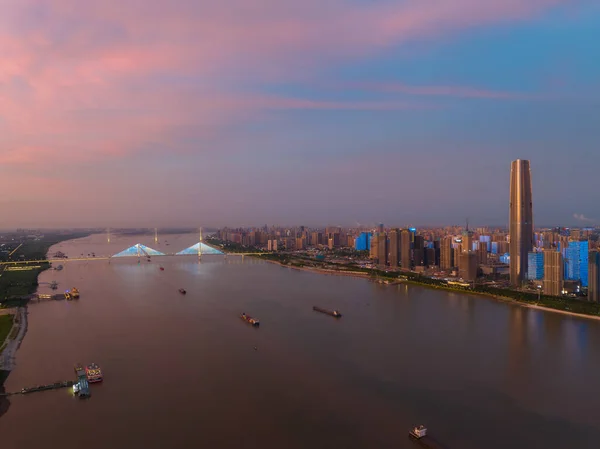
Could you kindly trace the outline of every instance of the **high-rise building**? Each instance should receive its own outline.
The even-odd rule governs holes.
[[[398,229],[394,229],[389,232],[389,265],[392,267],[398,267],[400,259],[400,232]]]
[[[422,235],[415,235],[413,242],[413,262],[415,266],[423,266],[425,257],[424,246],[424,239]]]
[[[401,253],[401,265],[403,269],[410,270],[411,268],[411,256],[412,236],[412,232],[408,229],[403,229],[401,232],[400,253]]]
[[[453,251],[452,244],[453,239],[450,235],[441,239],[440,252],[440,268],[443,270],[450,270],[454,265]]]
[[[388,262],[388,242],[387,237],[385,233],[379,233],[378,240],[377,263],[382,266],[386,266]]]
[[[529,160],[517,160],[511,163],[510,190],[509,221],[510,247],[509,251],[510,255],[510,281],[513,286],[519,286],[526,278],[528,259],[527,253],[533,250],[533,219],[531,173]]]
[[[432,267],[433,266],[437,266],[436,261],[436,250],[437,249],[429,247],[425,249],[425,259],[424,261],[426,266]]]
[[[462,279],[468,281],[472,281],[476,280],[478,271],[477,254],[473,252],[461,252],[460,256],[459,275]]]
[[[527,280],[542,280],[544,277],[544,254],[541,252],[528,252],[528,265]]]
[[[355,246],[354,246],[357,251],[361,251],[370,250],[371,246],[371,241],[372,233],[370,232],[363,232],[358,236],[356,237],[355,242]]]
[[[378,256],[378,245],[379,235],[380,234],[376,233],[371,236],[370,243],[370,258],[374,260],[376,260]]]
[[[546,295],[559,296],[562,294],[564,282],[564,271],[563,258],[560,252],[551,249],[543,251],[544,265],[543,292]]]
[[[488,260],[488,254],[487,243],[485,242],[481,242],[481,241],[477,243],[477,251],[476,251],[478,263],[481,264],[486,264]]]
[[[581,285],[584,287],[588,287],[588,261],[589,245],[587,240],[585,241],[570,241],[565,251],[565,261],[566,269],[565,280],[581,281]]]
[[[589,278],[588,293],[588,300],[595,302],[600,302],[600,251],[594,250],[589,252],[588,257],[588,274]]]

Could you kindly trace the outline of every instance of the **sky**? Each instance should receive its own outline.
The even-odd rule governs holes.
[[[535,225],[600,225],[600,56],[600,2],[593,0],[147,0],[0,0],[0,227],[242,226],[288,224],[357,226],[382,222],[389,226],[461,224],[467,216],[473,225],[507,225],[510,162],[518,158],[531,160]]]

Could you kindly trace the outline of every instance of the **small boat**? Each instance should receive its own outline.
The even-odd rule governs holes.
[[[427,432],[427,428],[422,425],[415,427],[409,431],[409,436],[416,439],[420,439],[426,436]]]
[[[161,266],[160,269],[160,271],[164,271],[164,267]]]
[[[185,289],[181,288],[177,291],[180,291],[178,292],[184,295],[187,293]]]
[[[244,313],[242,313],[241,316],[242,319],[250,324],[254,326],[259,326],[260,324],[259,320],[251,317],[247,315]]]

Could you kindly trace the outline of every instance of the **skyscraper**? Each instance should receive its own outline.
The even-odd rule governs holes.
[[[588,288],[588,300],[595,302],[600,302],[600,251],[589,251],[588,266],[589,285]]]
[[[562,293],[564,282],[564,268],[562,254],[554,250],[550,249],[543,252],[544,264],[543,294],[547,295],[560,296]]]
[[[533,247],[533,220],[532,193],[530,163],[528,160],[521,160],[519,159],[511,163],[510,189],[509,222],[510,246],[509,245],[510,261],[510,281],[513,286],[520,286],[525,279],[528,267],[528,252],[532,251]]]
[[[566,268],[565,279],[569,280],[580,281],[583,287],[588,287],[588,256],[589,248],[588,241],[570,241],[565,251],[565,262]]]
[[[399,267],[400,243],[400,233],[398,229],[394,229],[389,232],[389,263],[391,267]]]
[[[454,265],[454,261],[452,248],[452,244],[453,238],[450,236],[446,236],[441,240],[440,251],[440,268],[443,270],[450,270]]]
[[[403,269],[410,270],[411,268],[411,256],[412,234],[409,229],[405,229],[401,231],[401,243],[400,247],[401,257],[401,265]]]

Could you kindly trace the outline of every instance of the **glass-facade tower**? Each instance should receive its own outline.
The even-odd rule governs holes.
[[[533,250],[533,225],[532,192],[530,164],[528,160],[520,160],[512,161],[511,167],[510,186],[509,221],[510,245],[509,244],[510,263],[510,277],[511,285],[518,286],[526,279],[526,275],[528,268],[528,253]]]

